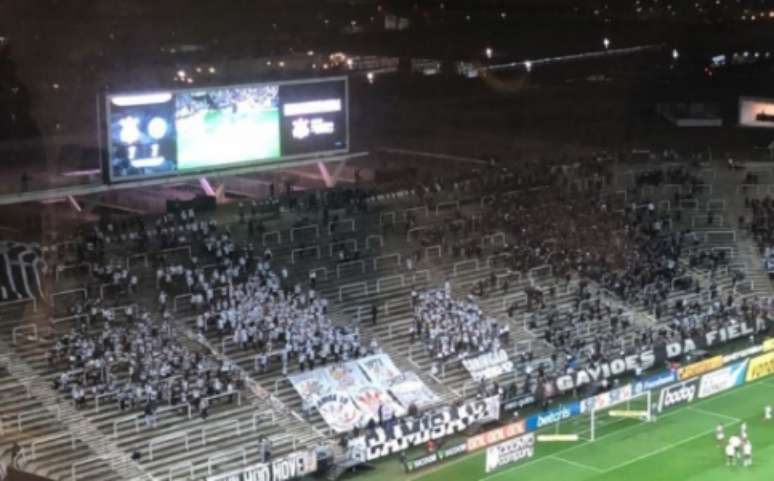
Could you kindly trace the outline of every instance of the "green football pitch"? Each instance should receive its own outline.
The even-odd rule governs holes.
[[[581,441],[572,443],[552,442],[537,443],[534,457],[485,474],[485,450],[414,473],[398,472],[395,460],[383,464],[392,464],[365,476],[371,481],[403,479],[421,481],[503,481],[516,480],[539,481],[626,481],[741,480],[774,481],[774,422],[762,419],[765,404],[774,404],[774,378],[749,384],[713,397],[693,402],[657,415],[655,422],[648,423],[627,419],[598,418],[595,441]],[[753,446],[753,467],[727,466],[722,448],[715,442],[714,431],[718,424],[724,425],[726,437],[739,433],[739,426],[744,420],[748,426],[748,434]],[[583,433],[589,430],[589,418],[577,418],[561,425],[547,427],[537,433]]]

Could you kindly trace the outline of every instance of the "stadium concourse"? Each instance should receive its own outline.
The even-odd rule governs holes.
[[[213,215],[186,211],[139,219],[108,219],[80,228],[78,236],[41,247],[38,259],[29,260],[9,249],[4,256],[0,389],[0,452],[13,448],[13,464],[54,479],[204,479],[265,462],[296,458],[303,452],[332,453],[338,465],[363,448],[356,441],[397,425],[393,416],[483,400],[524,400],[524,405],[549,406],[559,394],[581,395],[614,387],[614,378],[584,385],[572,375],[622,357],[635,357],[631,375],[659,367],[641,353],[696,335],[746,324],[756,334],[766,326],[771,286],[762,268],[761,249],[750,235],[744,198],[759,192],[771,170],[761,166],[758,185],[742,186],[743,174],[715,165],[666,164],[622,166],[603,156],[573,164],[521,165],[492,162],[465,176],[407,185],[370,186],[277,198],[284,212],[266,221],[250,203],[220,207]],[[354,405],[338,396],[336,413],[324,407],[344,380],[368,391],[377,400]],[[388,378],[394,398],[400,399],[396,373],[412,373],[410,396],[404,403],[389,399],[377,379]],[[378,359],[383,371],[368,371]],[[497,363],[481,361],[489,354]]]

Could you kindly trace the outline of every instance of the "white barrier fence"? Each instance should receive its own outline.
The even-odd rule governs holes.
[[[422,213],[426,218],[429,217],[429,210],[427,206],[418,206],[416,207],[408,208],[403,211],[403,220],[408,221],[409,216],[413,215],[413,216],[418,219]]]
[[[724,231],[709,231],[705,232],[705,243],[736,243],[736,239],[737,239],[735,230],[726,230]]]
[[[343,303],[344,295],[345,291],[352,290],[362,290],[362,295],[367,296],[368,292],[367,283],[365,282],[359,282],[355,283],[347,284],[339,287],[339,301]]]
[[[295,242],[296,234],[302,233],[306,231],[312,230],[316,239],[320,238],[319,237],[319,226],[315,224],[311,224],[309,225],[291,228],[290,232],[291,242]]]
[[[331,235],[333,234],[334,230],[338,230],[338,225],[344,225],[349,226],[349,232],[356,232],[356,225],[355,220],[351,218],[341,219],[337,221],[328,223],[328,234]]]
[[[137,254],[131,255],[126,257],[126,262],[125,260],[127,270],[131,270],[133,267],[133,260],[138,259],[142,260],[142,262],[145,268],[149,268],[149,264],[148,255],[145,253],[141,254]]]
[[[338,241],[329,243],[329,256],[334,258],[334,251],[344,250],[345,252],[348,250],[352,252],[358,251],[358,244],[357,239],[346,239]]]
[[[453,275],[456,276],[461,272],[475,271],[479,269],[479,264],[477,259],[473,259],[469,260],[456,262],[453,265]]]
[[[431,284],[431,275],[429,270],[425,269],[426,270],[422,270],[414,272],[412,279],[412,284],[417,284],[420,280],[427,284]]]
[[[176,473],[185,472],[188,474],[187,479],[192,481],[194,478],[194,464],[190,461],[183,461],[175,464],[171,466],[167,469],[167,481],[173,481],[173,479],[177,478]]]
[[[552,267],[548,264],[532,268],[528,272],[528,277],[530,282],[534,283],[540,280],[550,278],[552,275]]]
[[[293,249],[291,253],[291,263],[294,264],[296,263],[296,255],[311,251],[315,253],[317,260],[321,259],[320,251],[320,247],[317,245],[313,246],[298,248]]]
[[[109,466],[109,462],[105,460],[101,457],[96,456],[77,461],[71,464],[71,481],[77,481],[77,468],[86,464],[91,464],[101,462]]]
[[[360,274],[365,274],[366,269],[365,265],[365,261],[361,259],[356,259],[358,260],[354,260],[338,263],[336,269],[337,278],[341,278],[341,272],[342,268],[350,268],[356,266],[360,266]]]
[[[186,432],[179,432],[177,433],[172,433],[154,438],[150,440],[148,445],[149,455],[150,460],[153,461],[154,457],[154,446],[162,445],[167,444],[173,441],[178,441],[181,439],[183,440],[186,452],[190,450],[190,445],[189,434]]]
[[[381,255],[373,258],[372,263],[373,261],[373,270],[378,271],[380,267],[380,262],[386,262],[391,260],[395,260],[395,267],[400,269],[402,257],[401,254],[396,252],[397,253],[387,254]]]
[[[33,296],[28,298],[24,298],[13,301],[7,302],[0,304],[0,308],[5,308],[21,304],[31,303],[33,307],[33,312],[38,312],[38,305],[37,301]]]
[[[39,340],[38,333],[38,326],[35,324],[26,324],[14,327],[12,330],[12,345],[17,345],[17,339],[19,336],[26,335],[27,340],[35,342]]]
[[[318,268],[311,269],[309,270],[309,274],[315,273],[315,275],[317,279],[328,280],[328,269],[325,267],[316,267]],[[318,274],[322,272],[323,276],[322,277]]]
[[[413,235],[421,233],[422,231],[431,230],[431,226],[417,226],[419,227],[414,227],[408,230],[406,234],[406,241],[409,242],[411,241]]]
[[[712,211],[724,211],[726,208],[726,201],[723,199],[709,199],[707,202],[707,210]]]
[[[282,237],[281,233],[278,229],[277,231],[273,231],[267,232],[262,235],[262,244],[267,246],[269,238],[273,238],[275,244],[282,244]]]
[[[380,226],[384,226],[389,224],[384,220],[388,219],[390,220],[389,225],[394,225],[396,222],[396,214],[393,210],[389,212],[382,212],[380,215]]]
[[[377,279],[376,286],[376,292],[381,294],[382,287],[384,284],[391,283],[397,280],[401,288],[404,287],[404,275],[393,275],[389,276],[382,277]]]
[[[442,256],[442,246],[440,245],[432,245],[434,246],[429,246],[425,248],[425,257],[427,260],[431,260],[431,253],[436,253],[435,259],[436,258],[441,258]]]
[[[214,455],[208,457],[207,464],[207,468],[208,476],[212,476],[212,470],[213,464],[217,464],[213,460],[220,462],[235,459],[234,454],[236,453],[239,455],[236,457],[241,457],[242,462],[242,466],[247,466],[246,453],[245,448],[237,448],[232,450],[222,451]]]
[[[365,247],[368,251],[368,249],[375,249],[373,242],[377,242],[377,248],[384,248],[384,240],[382,235],[377,235],[373,234],[367,236],[365,240]]]
[[[460,207],[460,201],[449,201],[447,202],[442,202],[436,205],[436,210],[435,215],[439,217],[441,210],[449,210],[454,209],[458,210]]]
[[[76,447],[76,438],[71,432],[60,432],[38,438],[32,440],[30,450],[32,460],[37,460],[37,446],[45,444],[59,444],[54,442],[63,439],[67,439],[70,445],[71,451],[75,451]]]

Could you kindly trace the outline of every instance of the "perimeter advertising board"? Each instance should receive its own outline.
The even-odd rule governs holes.
[[[486,473],[489,473],[504,466],[514,463],[521,460],[533,457],[535,448],[535,436],[533,432],[488,448],[486,452]]]

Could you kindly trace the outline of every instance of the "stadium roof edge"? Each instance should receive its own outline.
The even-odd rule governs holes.
[[[296,167],[321,162],[339,162],[370,155],[367,151],[339,155],[320,157],[313,157],[305,159],[296,159],[284,162],[262,165],[253,164],[249,166],[202,173],[176,175],[172,177],[157,178],[112,184],[96,183],[43,190],[5,194],[0,195],[0,205],[11,205],[29,202],[41,202],[49,200],[66,198],[68,195],[73,197],[98,194],[114,190],[150,187],[164,185],[175,185],[196,180],[202,177],[213,178],[220,178],[229,177],[241,174],[248,174]]]

